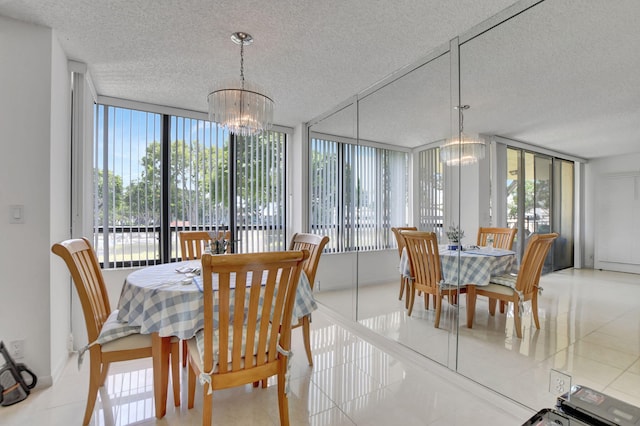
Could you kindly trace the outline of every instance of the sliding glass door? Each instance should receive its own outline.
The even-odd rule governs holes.
[[[514,227],[518,229],[514,247],[521,259],[530,236],[535,233],[559,232],[560,236],[555,243],[543,270],[544,273],[573,266],[573,206],[574,166],[572,162],[516,148],[507,149],[507,177],[506,181],[507,201],[507,222],[509,227]]]

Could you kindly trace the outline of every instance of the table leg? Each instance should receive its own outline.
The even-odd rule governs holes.
[[[471,284],[467,284],[466,304],[467,316],[467,328],[472,328],[475,311],[476,299],[476,285]]]
[[[169,369],[170,345],[171,337],[160,337],[156,331],[152,335],[152,348],[153,370],[154,382],[153,380],[154,392],[154,398],[156,418],[160,418],[164,417],[166,413],[166,409]]]

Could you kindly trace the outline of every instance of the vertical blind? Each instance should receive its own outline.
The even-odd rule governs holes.
[[[417,166],[418,180],[418,192],[418,226],[420,230],[435,232],[441,241],[443,234],[444,206],[443,175],[443,167],[440,158],[439,147],[429,149],[418,152],[418,162]]]
[[[405,225],[408,215],[409,154],[405,152],[370,146],[354,144],[314,134],[311,138],[310,161],[310,222],[312,232],[330,236],[328,251],[343,252],[358,250],[376,250],[388,248],[393,244],[393,237],[390,232],[391,227]]]

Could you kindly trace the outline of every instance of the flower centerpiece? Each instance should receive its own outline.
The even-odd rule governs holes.
[[[226,251],[227,246],[228,242],[223,238],[219,239],[217,239],[212,241],[210,244],[212,254],[224,254]]]
[[[226,250],[229,242],[224,238],[224,233],[213,232],[209,232],[211,239],[207,245],[205,251],[211,254],[222,254],[226,253]]]
[[[448,248],[451,250],[456,250],[461,248],[461,242],[464,236],[464,231],[458,226],[449,226],[449,230],[446,233],[447,237],[451,243]]]

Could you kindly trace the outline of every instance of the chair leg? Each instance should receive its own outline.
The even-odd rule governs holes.
[[[517,336],[518,338],[522,338],[522,333],[521,314],[518,301],[517,300],[513,302],[514,306],[514,323],[516,331]]]
[[[196,374],[194,368],[189,363],[188,370],[188,406],[187,404],[188,409],[192,409],[194,406],[195,393],[196,379]]]
[[[403,296],[404,290],[405,279],[403,275],[401,275],[400,280],[400,287],[399,296],[399,300],[402,300]]]
[[[495,316],[496,307],[497,299],[493,298],[489,298],[489,312],[491,316]]]
[[[203,426],[210,426],[212,421],[213,394],[208,394],[210,386],[209,383],[205,383],[203,389],[203,409],[202,407],[203,413],[202,422]]]
[[[537,295],[535,292],[533,296],[532,295],[531,303],[534,321],[536,328],[536,329],[540,329],[540,325],[538,316],[538,312]]]
[[[436,303],[435,310],[436,310],[435,317],[435,322],[434,326],[435,328],[439,328],[440,318],[441,313],[442,297],[441,295],[438,295],[436,299]]]
[[[278,404],[280,420],[280,426],[289,426],[289,420],[288,399],[285,390],[286,379],[283,370],[277,374],[278,400]]]
[[[468,285],[466,292],[466,299],[467,321],[467,328],[471,329],[473,325],[477,295],[476,294],[476,285]]]
[[[174,399],[174,406],[180,406],[180,367],[179,369],[180,361],[180,341],[171,344],[171,361],[172,379],[172,383]]]
[[[96,350],[96,353],[90,353],[90,371],[89,386],[87,404],[85,409],[85,413],[83,421],[83,425],[89,425],[94,409],[97,396],[98,390],[102,382],[101,359],[99,359],[99,354]]]
[[[303,339],[308,360],[309,366],[313,366],[313,360],[311,351],[310,336],[310,316],[308,315],[302,318]]]
[[[182,366],[185,367],[186,367],[187,363],[187,342],[188,341],[184,340],[182,342]]]
[[[409,297],[408,316],[411,316],[412,313],[415,296],[415,289],[412,285],[410,288],[410,294],[407,294],[408,299]]]
[[[500,313],[503,314],[505,313],[506,307],[507,302],[501,300],[500,303]]]
[[[99,381],[99,385],[100,387],[104,385],[109,370],[110,364],[109,362],[103,362],[102,365],[100,377]]]

